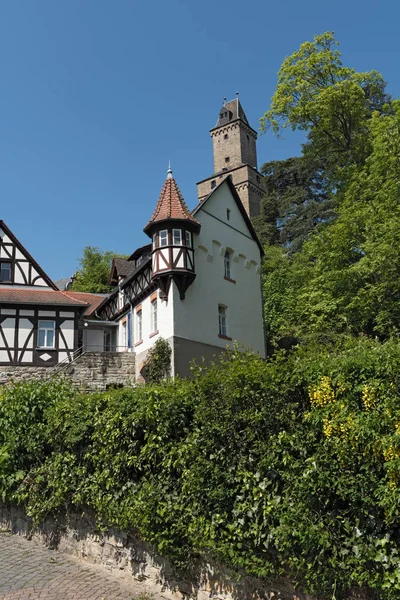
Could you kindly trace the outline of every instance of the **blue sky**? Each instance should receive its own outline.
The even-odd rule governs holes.
[[[399,2],[383,0],[379,4],[357,0],[326,2],[320,0],[246,1],[132,0],[0,0],[1,93],[0,98],[0,216],[54,280],[72,274],[86,244],[127,254],[148,241],[142,230],[154,209],[171,158],[175,177],[189,207],[196,205],[196,182],[212,174],[212,156],[209,129],[214,126],[223,97],[233,98],[237,89],[251,125],[258,130],[258,120],[267,109],[276,84],[276,74],[284,57],[296,50],[300,43],[328,30],[335,30],[345,64],[360,70],[376,69],[384,74],[390,94],[400,97],[398,25],[400,14]],[[298,154],[301,135],[288,133],[282,141],[267,133],[258,140],[258,164]]]

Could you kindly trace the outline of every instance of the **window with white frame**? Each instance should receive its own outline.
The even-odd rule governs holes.
[[[52,320],[47,321],[43,320],[44,321],[39,321],[38,328],[38,348],[55,348],[55,321],[50,321]]]
[[[11,274],[12,268],[11,262],[1,262],[0,265],[0,282],[11,282]]]
[[[231,279],[231,254],[228,250],[225,252],[224,259],[224,276],[229,279]]]
[[[136,336],[137,342],[141,341],[142,339],[142,310],[139,310],[136,314]]]
[[[223,305],[219,305],[218,308],[219,330],[219,335],[225,337],[227,337],[227,308]]]
[[[168,231],[166,230],[161,230],[159,233],[159,245],[160,247],[164,247],[168,245]]]
[[[186,242],[186,246],[188,247],[192,247],[192,236],[191,232],[187,231],[185,233]]]
[[[125,350],[127,347],[127,322],[126,319],[123,323],[122,321],[121,338],[121,345],[123,350]]]
[[[157,235],[155,232],[153,235],[153,246],[156,247]]]
[[[157,299],[154,299],[151,303],[151,331],[154,332],[158,330],[158,323],[157,312],[158,308],[157,303]]]
[[[173,229],[173,244],[176,245],[182,245],[182,231],[179,229]]]

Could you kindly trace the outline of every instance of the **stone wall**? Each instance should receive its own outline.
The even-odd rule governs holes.
[[[18,382],[31,379],[40,379],[59,374],[69,377],[75,386],[81,389],[92,390],[105,390],[110,386],[129,386],[135,384],[135,353],[116,353],[86,352],[69,365],[63,366],[58,370],[44,367],[24,366],[0,366],[0,385],[4,385],[12,380]]]
[[[73,383],[79,388],[93,390],[105,390],[110,386],[129,386],[135,384],[135,354],[126,352],[109,352],[105,353],[101,352],[85,352],[70,365],[63,369],[61,372],[72,379]]]
[[[207,563],[199,564],[190,577],[179,576],[165,559],[136,537],[116,530],[101,532],[96,529],[93,517],[88,514],[71,515],[68,520],[56,520],[48,518],[38,527],[34,528],[31,520],[21,508],[0,505],[0,528],[28,538],[91,563],[101,565],[127,582],[134,580],[143,582],[143,590],[157,598],[161,597],[170,600],[208,600],[212,598],[216,600],[313,600],[309,595],[296,591],[289,582],[283,581],[276,584],[267,584],[255,579],[239,576],[218,565]],[[366,600],[363,596],[359,596],[361,600]]]
[[[6,384],[13,380],[18,382],[35,378],[41,378],[45,376],[48,372],[48,368],[44,367],[26,366],[0,366],[0,385]]]
[[[211,597],[215,600],[320,600],[294,589],[293,585],[285,579],[268,583],[232,572],[220,565],[205,562],[197,565],[190,576],[183,577],[172,568],[169,562],[138,538],[130,534],[115,530],[102,531],[96,530],[94,517],[88,513],[73,514],[67,519],[47,517],[41,525],[34,527],[31,520],[20,507],[7,506],[0,503],[0,529],[9,531],[63,552],[77,557],[87,562],[100,565],[126,581],[140,581],[143,585],[143,590],[155,598],[164,598],[168,600],[207,600]],[[347,596],[347,600],[371,600],[372,596],[362,589],[357,589]]]

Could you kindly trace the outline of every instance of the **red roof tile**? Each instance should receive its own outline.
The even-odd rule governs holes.
[[[0,287],[0,303],[30,304],[43,305],[43,304],[50,305],[79,306],[85,307],[88,303],[83,299],[81,300],[68,296],[65,292],[48,289],[38,289],[38,290],[13,287]]]
[[[63,293],[73,299],[79,300],[84,303],[89,305],[84,312],[83,315],[87,315],[92,314],[105,299],[108,296],[105,294],[96,294],[81,292],[74,292],[69,290]]]
[[[146,231],[151,224],[169,219],[187,220],[198,225],[198,221],[192,216],[186,204],[174,178],[172,176],[170,171],[169,174],[162,188],[159,199],[153,214],[150,220],[144,229]]]

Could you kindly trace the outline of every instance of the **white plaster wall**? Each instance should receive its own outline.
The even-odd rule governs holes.
[[[142,309],[142,337],[141,344],[137,337],[137,321],[136,306],[132,312],[133,349],[136,353],[140,353],[149,349],[154,344],[156,340],[162,337],[166,339],[173,336],[173,307],[172,290],[170,290],[168,301],[162,301],[158,295],[157,302],[158,307],[157,314],[157,326],[158,334],[152,335],[154,332],[151,325],[151,308],[150,295],[141,303]]]
[[[174,293],[174,335],[212,345],[222,347],[233,343],[218,337],[218,305],[222,304],[228,307],[228,336],[265,357],[260,270],[260,250],[252,237],[227,185],[223,183],[209,199],[204,208],[199,210],[195,216],[202,226],[199,236],[194,236],[196,281],[187,289],[185,300],[181,301],[178,294]],[[236,283],[224,280],[224,252],[227,248],[231,251],[234,259],[231,264],[231,277]],[[227,218],[227,209],[231,210],[229,222]]]

